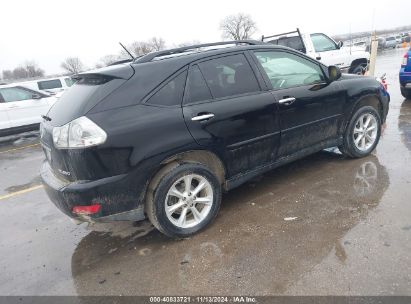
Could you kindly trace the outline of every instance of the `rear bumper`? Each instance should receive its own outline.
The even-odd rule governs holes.
[[[55,204],[57,208],[70,217],[82,221],[99,222],[129,220],[134,221],[143,220],[145,217],[143,204],[138,202],[137,194],[129,188],[129,176],[126,174],[110,177],[94,181],[68,182],[62,180],[55,175],[50,167],[49,163],[45,161],[41,168],[40,174],[45,190],[51,201]],[[73,214],[72,210],[74,206],[89,206],[87,205],[100,204],[102,209],[97,213],[92,215],[81,215]]]

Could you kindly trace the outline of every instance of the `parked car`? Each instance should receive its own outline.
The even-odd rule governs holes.
[[[397,44],[401,44],[402,42],[402,36],[400,35],[399,35],[395,36],[395,37]]]
[[[403,62],[402,62],[399,75],[400,85],[401,94],[407,99],[411,99],[411,48],[410,48],[407,53],[404,54],[403,58]]]
[[[41,140],[46,158],[40,172],[47,194],[58,208],[70,217],[84,221],[143,220],[146,216],[162,232],[171,237],[186,237],[202,230],[217,216],[223,192],[235,188],[254,177],[279,166],[326,148],[338,146],[344,155],[356,158],[369,155],[378,143],[382,124],[386,120],[389,104],[389,95],[378,81],[372,78],[355,75],[342,75],[338,67],[325,65],[312,58],[292,49],[253,41],[239,41],[196,45],[153,53],[140,57],[130,64],[122,64],[80,74],[77,81],[50,110],[41,125]]]
[[[377,38],[378,42],[378,49],[381,50],[386,48],[386,39],[383,37],[379,37]]]
[[[402,42],[405,43],[403,42],[408,43],[411,41],[411,37],[408,35],[402,37]]]
[[[56,77],[58,78],[41,79],[30,81],[26,81],[18,84],[20,84],[31,89],[38,90],[44,92],[48,94],[56,95],[56,97],[60,97],[63,92],[73,85],[74,81],[71,77]]]
[[[295,31],[267,36],[262,36],[262,40],[275,45],[283,45],[298,50],[319,61],[326,65],[335,65],[345,72],[356,74],[363,74],[364,69],[367,67],[371,53],[365,50],[365,46],[354,46],[344,47],[342,42],[336,42],[324,33],[301,33],[298,27],[296,31]]]
[[[17,85],[4,85],[0,86],[0,136],[31,130],[38,128],[41,121],[41,115],[47,113],[51,106],[56,100],[56,98],[45,93]]]
[[[394,36],[390,36],[385,39],[386,41],[386,45],[385,43],[386,48],[396,48],[397,44],[397,41],[395,37]]]

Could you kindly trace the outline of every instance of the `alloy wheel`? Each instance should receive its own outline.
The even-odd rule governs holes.
[[[165,209],[167,217],[171,222],[174,225],[181,228],[191,228],[201,223],[207,216],[210,212],[213,202],[214,196],[213,189],[209,181],[204,177],[197,174],[189,174],[180,178],[172,185],[167,194],[165,201]]]
[[[355,124],[353,133],[353,137],[354,143],[357,149],[363,152],[368,150],[375,143],[377,136],[378,129],[378,124],[376,119],[373,115],[369,113],[365,113],[358,118]]]

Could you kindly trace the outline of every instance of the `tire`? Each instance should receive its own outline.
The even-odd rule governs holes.
[[[364,67],[362,65],[358,65],[352,69],[351,74],[362,75],[363,75]]]
[[[374,107],[368,106],[364,106],[359,108],[352,117],[345,131],[343,139],[343,143],[339,148],[344,155],[353,158],[360,158],[369,155],[376,147],[379,141],[381,133],[381,120],[380,115]],[[371,118],[365,131],[360,131],[362,128],[363,130],[368,118]],[[363,126],[361,129],[361,123],[360,119],[363,119]],[[361,138],[357,144],[354,140],[359,138]]]
[[[218,179],[212,171],[202,164],[194,163],[184,163],[173,168],[162,176],[152,195],[146,199],[146,212],[148,217],[151,222],[159,231],[168,236],[174,238],[183,238],[188,237],[202,230],[212,222],[216,216],[219,210],[221,202],[221,185]],[[180,205],[174,211],[166,212],[166,204],[169,206]],[[191,191],[187,191],[185,177],[191,177],[190,186]],[[194,193],[203,181],[205,185],[198,193]],[[178,192],[170,193],[172,188]],[[184,214],[184,221],[179,221]],[[205,203],[208,198],[209,203]],[[196,218],[193,213],[196,213]],[[197,214],[194,209],[198,212]]]
[[[407,99],[411,99],[411,89],[407,89],[402,87],[399,89],[401,89],[401,93],[403,97]]]

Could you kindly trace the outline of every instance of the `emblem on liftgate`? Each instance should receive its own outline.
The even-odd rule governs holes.
[[[70,172],[59,169],[58,170],[59,172],[64,175],[69,176],[70,176]]]

